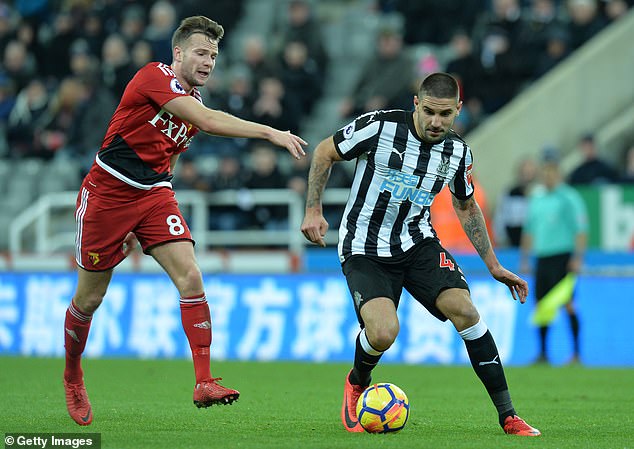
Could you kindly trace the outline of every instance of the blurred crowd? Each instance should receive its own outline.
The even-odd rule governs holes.
[[[444,47],[447,51],[443,64],[427,54],[415,62],[421,77],[438,68],[453,74],[460,80],[465,105],[455,129],[460,133],[465,133],[481,123],[482,119],[498,110],[529,85],[571,54],[606,26],[622,17],[634,4],[633,0],[473,0],[466,2],[458,0],[424,0],[413,2],[405,0],[380,0],[382,11],[400,13],[404,19],[402,41],[405,46],[428,43]]]
[[[2,58],[0,73],[0,125],[4,130],[4,157],[15,159],[30,158],[53,159],[61,153],[68,157],[91,160],[100,145],[109,120],[127,83],[139,68],[151,61],[171,62],[171,36],[181,18],[194,13],[214,13],[210,6],[199,6],[193,1],[136,1],[106,0],[100,1],[78,0],[30,0],[11,3],[0,1],[0,54]],[[241,15],[241,2],[232,0],[214,1],[214,9],[221,13],[227,26],[233,26]]]
[[[336,4],[345,7],[362,4],[364,13],[377,18],[375,46],[349,94],[339,99],[338,118],[343,122],[372,109],[409,108],[420,81],[426,74],[443,69],[457,76],[465,105],[455,128],[461,134],[471,130],[610,23],[619,19],[634,5],[634,0],[342,0],[262,0],[279,9],[269,34],[242,33],[240,41],[232,42],[233,32],[250,3],[245,0],[216,0],[209,2],[190,0],[0,0],[0,159],[74,160],[86,172],[98,149],[109,120],[126,85],[137,70],[150,61],[171,62],[171,35],[183,17],[201,14],[220,22],[226,29],[216,73],[203,91],[204,104],[244,118],[301,134],[329,83],[338,83],[330,74],[335,61],[325,39],[326,21],[333,17],[321,13]],[[198,136],[181,159],[174,182],[176,189],[189,188],[210,192],[233,189],[289,188],[304,194],[309,160],[290,162],[265,142]],[[285,208],[237,206],[211,215],[214,229],[276,228],[285,225]],[[328,187],[348,187],[352,177],[346,169],[336,168]],[[414,51],[423,47],[432,51]]]

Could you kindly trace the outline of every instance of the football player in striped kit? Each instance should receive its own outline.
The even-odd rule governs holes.
[[[333,164],[339,161],[356,159],[355,175],[339,231],[338,253],[361,328],[357,338],[353,369],[346,375],[341,417],[344,427],[351,432],[363,432],[356,416],[356,400],[371,381],[371,372],[383,354],[394,342],[399,331],[397,309],[403,287],[435,317],[443,321],[450,320],[464,341],[474,370],[484,385],[499,414],[499,422],[506,433],[525,436],[537,436],[541,433],[518,416],[512,403],[503,368],[493,337],[472,302],[466,279],[452,255],[443,248],[431,224],[430,207],[435,197],[446,185],[451,190],[454,208],[464,230],[493,277],[508,287],[513,298],[525,303],[528,291],[527,282],[503,267],[496,257],[488,235],[483,214],[475,199],[472,179],[473,159],[469,145],[450,128],[462,107],[457,80],[447,73],[432,73],[424,79],[414,100],[414,111],[397,110],[375,111],[366,113],[321,142],[314,151],[309,174],[305,217],[301,229],[307,240],[325,247],[324,237],[329,225],[324,218],[321,198]]]

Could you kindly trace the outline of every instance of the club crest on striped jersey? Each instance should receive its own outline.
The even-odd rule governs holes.
[[[446,176],[449,174],[450,162],[450,157],[443,154],[441,157],[442,160],[437,169],[437,174],[441,176]]]
[[[173,92],[181,94],[185,94],[186,93],[184,89],[175,77],[170,82],[170,86]]]

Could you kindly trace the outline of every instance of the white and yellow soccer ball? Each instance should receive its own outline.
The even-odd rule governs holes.
[[[357,414],[359,422],[364,429],[370,433],[387,433],[400,431],[405,425],[409,416],[409,401],[402,389],[395,385],[390,383],[378,383],[368,387],[360,396],[357,405]]]

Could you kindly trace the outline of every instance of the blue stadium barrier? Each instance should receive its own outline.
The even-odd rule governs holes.
[[[634,274],[634,252],[609,252],[598,250],[588,250],[584,258],[584,269],[591,273],[622,273],[626,271],[630,274]],[[341,269],[336,248],[308,248],[303,256],[304,267],[307,272],[317,273],[334,272],[341,273]],[[487,269],[480,257],[474,253],[463,253],[451,252],[465,273],[477,274],[488,273]],[[520,255],[517,249],[496,249],[496,253],[502,265],[513,271],[519,270]]]
[[[212,312],[213,330],[212,358],[235,360],[291,360],[321,362],[334,361],[352,362],[355,338],[358,328],[346,283],[342,274],[302,275],[205,275],[205,287]],[[187,358],[191,355],[181,326],[177,292],[166,276],[157,274],[115,274],[104,302],[95,315],[86,352],[91,357]],[[0,355],[63,356],[63,323],[66,309],[74,288],[76,274],[0,273]],[[590,366],[634,366],[634,346],[628,333],[630,300],[634,285],[634,278],[581,276],[577,287],[578,307],[581,324],[582,362]],[[537,330],[529,324],[534,302],[522,305],[512,300],[506,287],[485,276],[468,276],[474,301],[495,337],[503,362],[508,365],[531,364],[537,353]],[[405,293],[400,306],[401,333],[395,344],[384,356],[384,362],[419,364],[468,364],[464,345],[451,325],[437,321]],[[552,363],[563,364],[570,356],[570,339],[565,314],[559,313],[550,335]]]

